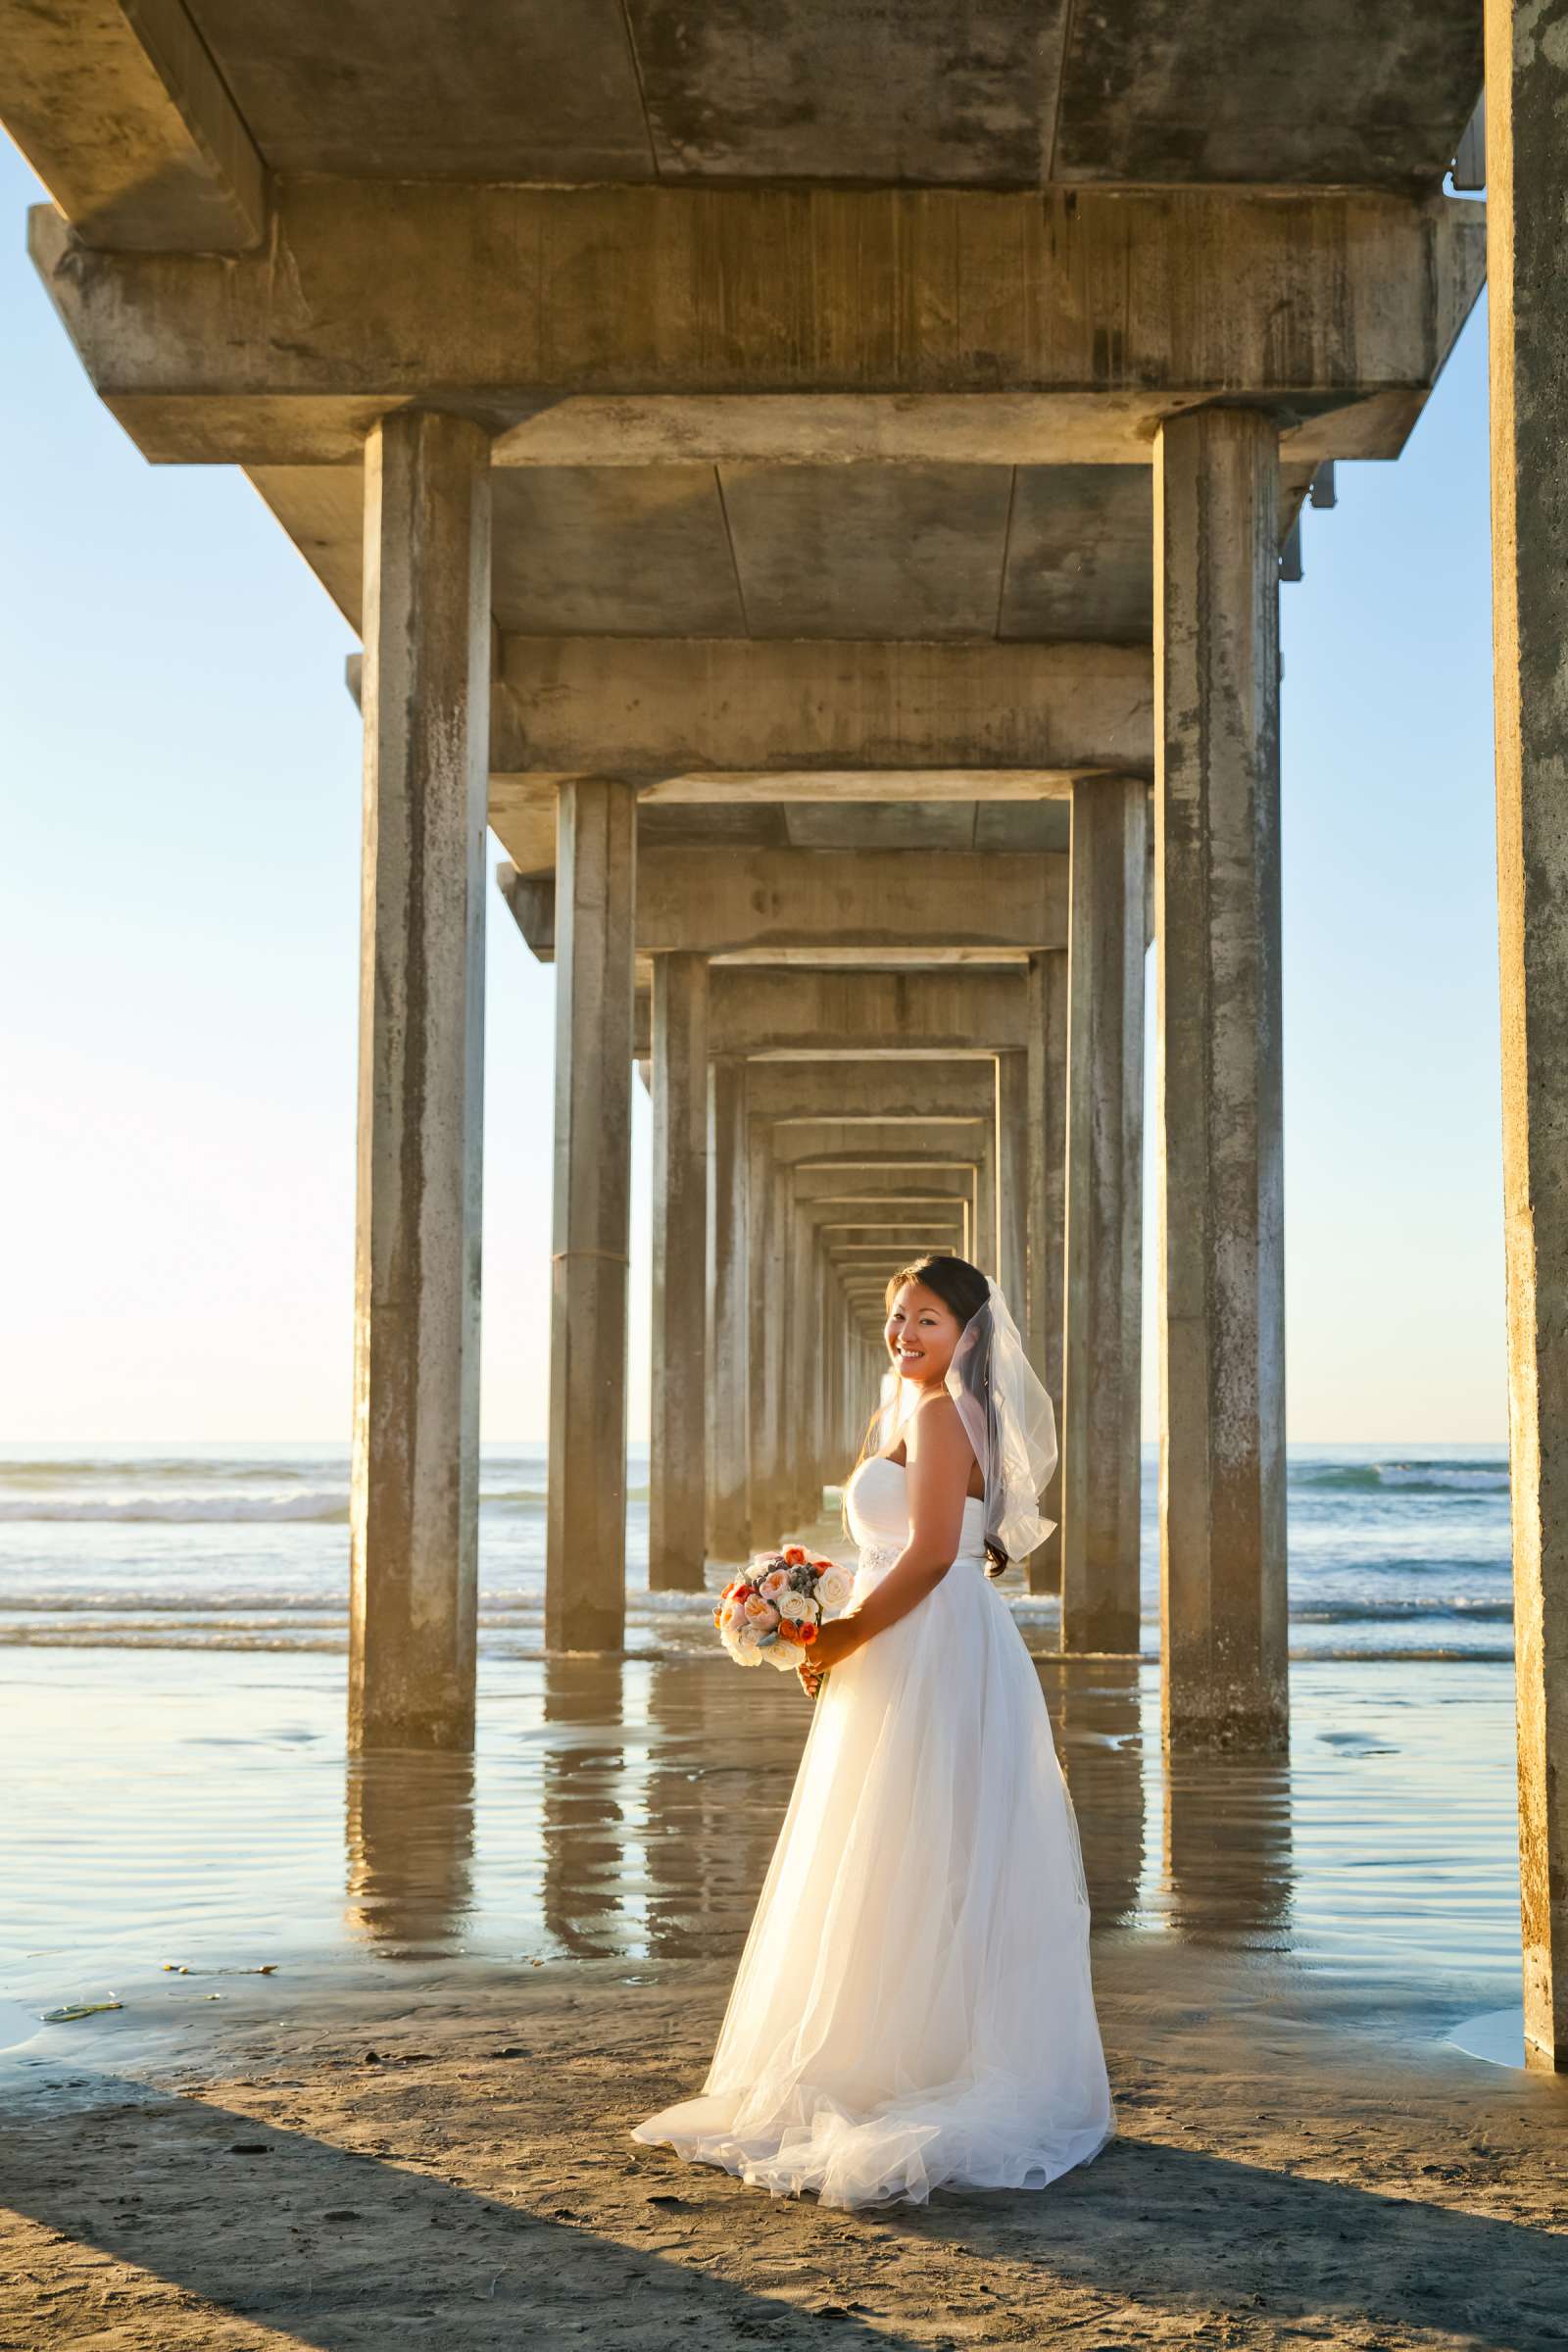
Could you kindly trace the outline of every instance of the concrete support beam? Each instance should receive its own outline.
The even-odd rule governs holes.
[[[749,1075],[749,1102],[753,1115],[793,1123],[831,1120],[840,1125],[955,1118],[994,1121],[996,1093],[995,1059],[949,1061],[921,1058],[865,1062],[753,1061]]]
[[[1141,646],[736,639],[509,638],[503,639],[492,752],[493,797],[504,806],[507,787],[547,786],[562,774],[607,771],[638,776],[652,801],[720,802],[803,792],[840,800],[866,796],[855,779],[882,770],[899,778],[951,777],[966,798],[986,798],[988,771],[1002,771],[1032,797],[1065,796],[1075,773],[1102,770],[1152,773],[1152,678],[1149,651]]]
[[[721,1560],[742,1560],[750,1548],[748,1502],[749,1350],[747,1298],[748,1260],[748,1158],[745,1061],[713,1060],[710,1071],[710,1352],[709,1550]]]
[[[1282,1751],[1288,1740],[1285,1486],[1278,685],[1277,436],[1271,420],[1253,411],[1218,408],[1162,425],[1155,447],[1155,547],[1159,775],[1154,798],[1159,1036],[1162,1664],[1165,1735],[1171,1745]]]
[[[704,849],[647,851],[640,860],[633,927],[637,955],[695,952],[715,956],[754,951],[802,951],[814,941],[838,951],[858,947],[880,952],[975,948],[992,951],[1065,946],[1067,859],[1058,854],[896,851],[868,858],[860,853]],[[497,876],[529,948],[544,961],[556,955],[556,882],[523,878],[505,865]]]
[[[1028,1189],[1026,1217],[1027,1323],[1023,1326],[1030,1356],[1048,1391],[1058,1418],[1062,1407],[1066,1119],[1066,1025],[1068,988],[1065,952],[1032,956],[1029,968],[1030,1029],[1027,1056]],[[1037,1592],[1056,1591],[1059,1581],[1061,1498],[1060,1462],[1044,1497],[1044,1511],[1056,1525],[1027,1564],[1030,1590]]]
[[[1063,1381],[1060,1412],[1062,1648],[1074,1651],[1136,1651],[1140,1644],[1140,1489],[1144,1049],[1144,903],[1149,826],[1148,794],[1141,780],[1105,781],[1078,789],[1073,802],[1068,1007]]]
[[[7,127],[85,247],[125,252],[240,253],[259,245],[267,222],[267,175],[248,131],[181,0],[0,0],[0,77]]]
[[[1025,1045],[1028,995],[1024,971],[1015,966],[915,971],[784,969],[740,966],[718,967],[710,973],[709,1045],[710,1054],[827,1059],[900,1056],[914,1052],[959,1056],[993,1054]],[[647,991],[638,992],[635,1052],[641,1056],[651,1050],[651,1003]]]
[[[1568,2070],[1568,452],[1563,433],[1563,386],[1568,366],[1568,258],[1562,238],[1568,77],[1563,11],[1490,0],[1487,10],[1487,171],[1491,262],[1494,604],[1504,1166],[1525,2052],[1532,2068]]]
[[[636,886],[635,787],[618,778],[574,781],[561,791],[559,851],[561,945],[557,989],[557,1050],[546,1602],[546,1642],[552,1649],[618,1649],[624,1628],[625,1396],[633,983],[632,927]]]
[[[470,420],[407,411],[375,428],[367,445],[365,746],[349,1693],[350,1745],[463,1746],[471,1741],[474,1704],[478,1461],[478,1351],[483,1048],[483,913],[490,538],[486,437]]]
[[[707,1027],[708,964],[700,955],[680,955],[656,958],[653,983],[654,1140],[653,1261],[649,1574],[650,1588],[702,1591],[706,1556],[709,1081]]]
[[[32,254],[94,382],[148,458],[251,465],[349,462],[375,416],[437,386],[496,427],[499,462],[569,465],[730,460],[1144,463],[1158,419],[1222,395],[1290,411],[1293,458],[1396,456],[1482,281],[1484,228],[1466,202],[1326,190],[1050,188],[1024,191],[494,185],[311,177],[278,184],[272,244],[255,257],[103,255],[86,250],[52,209],[31,215]]]

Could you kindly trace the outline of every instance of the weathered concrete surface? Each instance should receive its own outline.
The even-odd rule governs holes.
[[[1140,0],[1135,8],[1108,6],[1074,12],[1063,70],[1054,172],[1057,178],[1133,181],[1178,175],[1207,182],[1307,180],[1357,184],[1430,184],[1450,158],[1482,78],[1476,9],[1465,0],[1424,0],[1420,11],[1273,10],[1250,22],[1238,8],[1196,9],[1180,0]]]
[[[986,1054],[1024,1046],[1028,995],[1024,973],[1017,969],[908,972],[782,970],[723,966],[710,970],[709,985],[709,1049],[710,1055],[776,1055],[800,1058],[902,1056],[913,1050],[956,1055]],[[635,1052],[640,1055],[650,1051],[651,995],[638,991]]]
[[[639,884],[627,946],[643,956],[687,951],[716,956],[763,949],[771,960],[787,954],[855,948],[890,954],[973,948],[991,952],[1065,945],[1068,861],[1046,852],[1023,858],[976,853],[891,852],[874,861],[853,854],[693,850],[650,852],[639,862]],[[500,880],[529,947],[544,961],[556,953],[556,884],[501,868]]]
[[[1144,909],[1149,831],[1148,792],[1140,779],[1081,786],[1074,795],[1068,979],[1063,1370],[1060,1409],[1062,1648],[1075,1651],[1137,1651],[1140,1646],[1140,1490],[1145,952]]]
[[[708,964],[701,956],[681,955],[655,959],[653,991],[653,1260],[649,1581],[654,1589],[703,1590],[706,1551],[709,1139]]]
[[[487,442],[470,420],[407,412],[377,427],[367,445],[367,618],[349,1691],[350,1740],[356,1747],[466,1745],[473,1727],[477,1548],[480,1208],[482,1131],[486,723],[489,690]]]
[[[819,779],[797,773],[791,782],[753,776],[744,791],[706,804],[664,799],[659,786],[639,797],[639,854],[696,847],[766,852],[788,849],[873,854],[911,850],[1067,855],[1071,805],[1061,798],[1019,795],[1008,788],[1024,779],[1018,771],[968,772],[963,779],[967,794],[1004,788],[998,800],[965,798],[928,791],[932,773],[878,771],[838,774],[831,783],[857,791],[892,782],[900,788],[893,797],[811,797]],[[530,879],[549,879],[555,865],[555,783],[493,775],[489,820],[516,872]],[[971,950],[966,960],[1004,964],[1008,954],[977,957]],[[764,784],[769,798],[757,799],[751,787]],[[945,770],[938,779],[944,787],[956,778]]]
[[[268,220],[266,172],[250,133],[180,0],[0,0],[0,82],[6,127],[82,239],[100,249],[236,253],[258,245]]]
[[[998,1053],[996,1059],[997,1280],[1022,1332],[1027,1320],[1027,1262],[1029,1130],[1028,1052],[1026,1042]],[[1019,1008],[1027,1018],[1029,995],[1026,977],[1018,992]]]
[[[819,1064],[801,1060],[753,1062],[748,1078],[751,1115],[795,1122],[832,1119],[838,1122],[972,1118],[989,1122],[994,1118],[996,1092],[994,1059],[942,1061],[907,1057],[904,1060],[880,1058],[861,1063],[837,1060]]]
[[[624,1624],[625,1393],[633,977],[632,919],[636,893],[635,787],[619,778],[593,778],[572,782],[561,791],[560,895],[561,948],[557,985],[557,1036],[546,1610],[546,1642],[558,1649],[619,1648]]]
[[[1397,454],[1482,281],[1484,231],[1468,202],[1361,193],[1046,191],[1042,196],[875,189],[558,188],[318,178],[280,182],[270,242],[258,258],[96,254],[49,208],[31,215],[31,250],[91,378],[143,453],[158,462],[347,463],[371,420],[392,403],[440,395],[482,415],[497,434],[497,464],[741,459],[1022,463],[1140,463],[1159,417],[1221,394],[1291,410],[1290,454],[1300,460]]]
[[[882,0],[789,0],[693,13],[660,0],[580,0],[567,16],[551,0],[510,0],[504,12],[469,12],[456,40],[448,18],[394,1],[337,0],[328,59],[313,0],[190,0],[190,14],[256,144],[279,172],[380,179],[839,183],[1032,188],[1046,181],[1338,183],[1437,187],[1481,75],[1475,12],[1460,0],[1402,0],[1370,14],[1349,0],[1319,0],[1310,12],[1284,19],[1266,0],[1233,0],[1218,21],[1166,0],[1109,0],[1087,17],[1058,0],[974,0],[960,12],[926,2],[890,12]],[[69,57],[31,24],[41,10],[10,0],[55,110],[108,111],[122,51],[92,9]],[[132,116],[121,133],[129,172],[150,172],[158,158]],[[125,17],[145,28],[151,10],[127,4]]]
[[[748,1254],[747,1234],[748,1168],[745,1060],[729,1057],[711,1060],[710,1084],[709,1471],[708,1544],[710,1554],[727,1561],[745,1558],[750,1546],[747,1468],[749,1369],[747,1297]]]
[[[786,1343],[789,1308],[788,1253],[789,1228],[786,1172],[773,1155],[767,1125],[752,1118],[748,1127],[747,1297],[747,1516],[752,1545],[761,1547],[776,1544],[795,1513],[788,1488],[794,1431],[787,1424]]]
[[[1285,1479],[1276,436],[1270,420],[1250,411],[1217,409],[1164,425],[1155,451],[1159,775],[1155,790],[1155,874],[1159,1022],[1162,1668],[1166,1739],[1175,1746],[1283,1747],[1288,1738]]]
[[[1563,237],[1568,122],[1568,9],[1493,3],[1487,10],[1487,163],[1491,262],[1494,601],[1505,1213],[1522,1915],[1527,2045],[1533,2064],[1568,2069],[1568,446],[1563,394],[1568,378],[1568,252]]]
[[[1023,771],[1039,791],[1064,794],[1079,770],[1152,771],[1152,691],[1147,649],[1139,646],[942,644],[907,641],[755,641],[744,638],[508,638],[502,641],[497,721],[492,762],[497,771],[544,777],[604,769],[665,783],[666,794],[723,800],[741,791],[746,776],[770,776],[775,799],[794,773]]]
[[[1063,952],[1033,955],[1029,963],[1030,1028],[1027,1052],[1028,1194],[1026,1219],[1027,1268],[1027,1321],[1020,1323],[1028,1350],[1059,1416],[1062,1402],[1062,1355],[1065,1206],[1067,958]],[[1044,1514],[1055,1523],[1052,1534],[1030,1558],[1028,1572],[1031,1591],[1055,1591],[1059,1582],[1061,1496],[1060,1463],[1044,1495]]]

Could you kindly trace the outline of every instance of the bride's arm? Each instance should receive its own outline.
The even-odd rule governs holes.
[[[904,1617],[937,1587],[956,1558],[961,1539],[963,1510],[974,1454],[954,1402],[945,1395],[914,1414],[906,1435],[906,1492],[910,1536],[893,1566],[851,1611],[823,1626],[810,1651],[809,1666],[818,1674],[845,1660],[869,1640]]]

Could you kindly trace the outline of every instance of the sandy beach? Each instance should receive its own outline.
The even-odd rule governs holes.
[[[10,1843],[0,2346],[193,2347],[735,2343],[1555,2345],[1567,2305],[1565,2086],[1466,2053],[1449,2036],[1506,2033],[1518,1996],[1509,1669],[1494,1660],[1298,1662],[1290,1766],[1162,1761],[1155,1669],[1139,1661],[1039,1662],[1080,1816],[1097,1925],[1096,1975],[1121,2133],[1098,2163],[1041,2195],[938,2196],[928,2209],[839,2214],[761,2193],[628,2141],[629,2125],[700,2079],[807,1723],[794,1685],[741,1676],[719,1659],[492,1660],[483,1670],[475,1757],[344,1756],[340,1662],[327,1654],[10,1649],[0,1675],[27,1784]],[[44,2009],[114,1997],[121,2009],[39,2028]]]

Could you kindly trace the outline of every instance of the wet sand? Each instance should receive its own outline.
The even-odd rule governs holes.
[[[807,1721],[795,1688],[712,1662],[513,1661],[487,1670],[475,1759],[343,1757],[339,1665],[331,1659],[29,1651],[0,1660],[0,1695],[27,1780],[10,1842],[6,1995],[16,2045],[0,2061],[0,2348],[618,2345],[1282,2344],[1557,2346],[1568,2315],[1566,2086],[1468,2057],[1446,2038],[1463,2020],[1518,2001],[1508,1671],[1494,1665],[1297,1665],[1291,1765],[1161,1762],[1155,1676],[1132,1662],[1041,1663],[1079,1813],[1097,1920],[1096,1980],[1122,2131],[1099,2162],[1041,2194],[956,2196],[847,2216],[763,2194],[627,2140],[628,2126],[701,2079]],[[34,2032],[42,2008],[114,1992],[122,2010]]]

